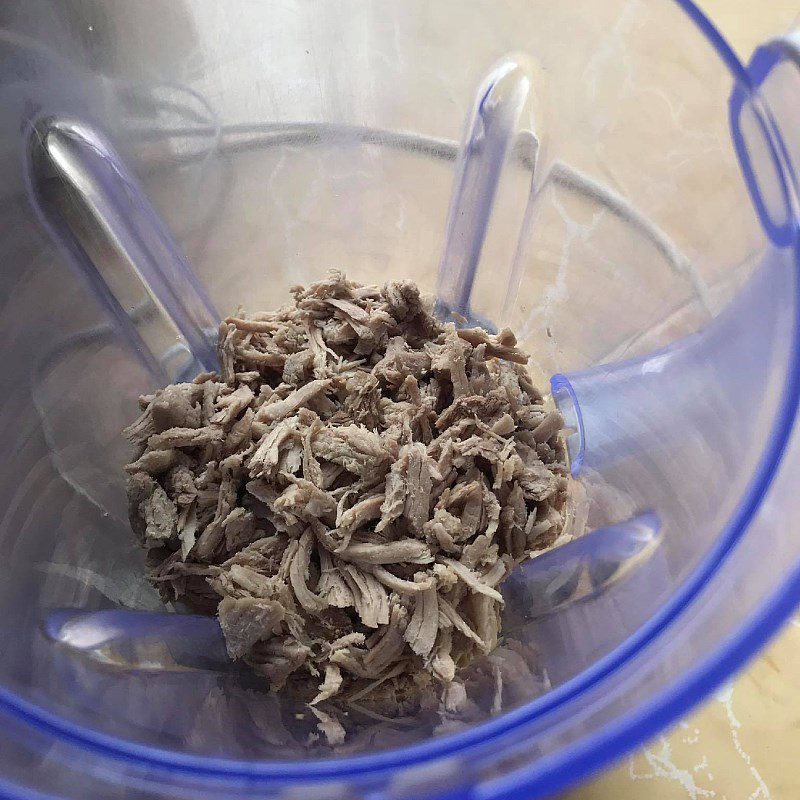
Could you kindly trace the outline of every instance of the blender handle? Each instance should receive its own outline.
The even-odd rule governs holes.
[[[26,176],[31,202],[39,218],[113,320],[117,329],[157,381],[175,380],[203,370],[214,370],[216,363],[214,340],[220,318],[180,249],[136,180],[108,140],[91,125],[76,119],[48,117],[30,125],[26,154]],[[132,291],[149,296],[150,318],[130,304]],[[183,357],[182,363],[170,365],[176,352]],[[150,324],[156,315],[161,326]]]
[[[794,244],[800,220],[800,113],[797,100],[800,96],[800,26],[784,36],[768,41],[755,50],[747,67],[746,81],[740,80],[734,88],[730,101],[730,122],[733,141],[746,183],[763,226],[773,243],[781,247]]]
[[[782,154],[795,194],[800,196],[800,115],[797,111],[797,105],[800,98],[800,21],[797,26],[784,36],[771,41],[756,50],[747,69],[768,106],[775,126],[780,136]]]

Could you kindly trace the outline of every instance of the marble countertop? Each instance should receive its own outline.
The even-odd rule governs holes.
[[[721,688],[699,710],[603,774],[560,799],[565,800],[757,800],[793,800],[800,797],[800,770],[793,768],[800,743],[800,686],[797,665],[800,660],[800,616],[789,623],[777,640],[739,676]],[[760,4],[749,0],[699,0],[706,11],[746,62],[755,45],[785,31],[800,15],[800,0],[768,0]]]
[[[800,742],[800,684],[797,667],[800,656],[800,620],[794,618],[775,642],[736,679],[720,688],[703,707],[596,779],[566,795],[562,800],[757,800],[793,800],[800,797],[800,771],[793,767]]]

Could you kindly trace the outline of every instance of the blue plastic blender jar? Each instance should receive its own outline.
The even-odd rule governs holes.
[[[4,369],[0,409],[0,798],[161,798],[502,798],[547,796],[597,769],[682,715],[756,652],[800,600],[800,504],[793,484],[800,462],[796,417],[800,387],[797,98],[800,94],[800,45],[790,37],[763,46],[746,69],[690,0],[529,2],[323,3],[81,0],[67,4],[7,0],[0,12],[0,344]],[[526,682],[502,712],[438,737],[412,724],[394,744],[363,745],[335,757],[288,756],[271,744],[282,701],[254,690],[245,674],[215,668],[205,627],[192,618],[162,617],[155,635],[134,611],[162,612],[126,521],[123,470],[128,450],[119,432],[134,415],[138,394],[213,366],[213,331],[222,311],[276,307],[292,284],[319,279],[332,266],[365,283],[410,277],[438,298],[440,312],[515,331],[570,426],[568,444],[585,535],[526,565],[506,584],[506,632],[538,648],[542,673]]]

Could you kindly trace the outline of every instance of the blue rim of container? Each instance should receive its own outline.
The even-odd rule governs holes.
[[[748,154],[748,150],[741,127],[742,114],[750,97],[758,93],[759,88],[773,67],[783,59],[774,47],[763,47],[757,50],[748,67],[748,85],[739,81],[735,84],[729,103],[729,121],[734,148],[758,216],[767,235],[777,247],[788,247],[794,242],[796,222],[792,213],[786,174],[793,172],[793,166],[782,140],[775,141],[768,131],[773,123],[763,114],[757,114],[756,121],[762,140],[766,143],[780,182],[781,198],[786,220],[774,220],[759,185],[758,179]]]
[[[176,753],[150,746],[131,743],[66,721],[0,687],[0,707],[45,735],[54,736],[102,756],[172,779],[185,775],[193,778],[287,784],[313,781],[367,778],[377,779],[395,770],[415,766],[455,755],[466,756],[470,748],[484,746],[573,700],[611,675],[657,638],[696,599],[708,579],[733,550],[763,500],[782,461],[793,428],[800,399],[800,314],[795,310],[793,344],[781,405],[762,459],[742,503],[727,524],[717,544],[674,599],[620,647],[571,680],[534,701],[465,732],[370,756],[310,761],[252,762]],[[731,675],[769,639],[800,603],[800,564],[775,594],[722,646],[676,684],[662,691],[654,700],[555,753],[476,787],[476,797],[497,799],[518,797],[520,791],[550,794],[563,789],[603,767],[677,719]],[[752,87],[750,75],[722,36],[692,0],[674,0],[711,44],[740,87]],[[2,781],[0,792],[10,798],[49,797]],[[795,296],[800,297],[798,284],[800,260],[795,230],[792,232]],[[787,196],[784,166],[778,161],[782,192]],[[745,168],[745,179],[753,194],[752,177]],[[788,243],[785,230],[780,232],[781,244]]]

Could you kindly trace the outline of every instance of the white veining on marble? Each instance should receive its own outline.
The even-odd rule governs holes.
[[[751,756],[746,752],[741,743],[738,732],[741,727],[741,723],[734,714],[733,703],[734,685],[728,684],[716,692],[715,697],[725,709],[735,749],[747,766],[750,773],[756,781],[756,787],[748,796],[747,800],[770,800],[771,794],[761,775],[752,762]]]
[[[742,786],[742,793],[732,798],[725,793],[720,795],[707,785],[714,782],[712,767],[702,738],[705,733],[685,720],[679,723],[671,741],[664,735],[629,758],[628,765],[628,776],[633,781],[666,781],[680,787],[687,800],[702,800],[709,797],[718,800],[772,800],[771,792],[749,753],[745,750],[739,734],[742,724],[734,712],[734,685],[728,684],[718,690],[713,697],[724,709],[734,751],[744,764],[753,781],[753,786]],[[673,743],[691,748],[690,757],[673,751]],[[642,769],[642,758],[649,769]],[[793,620],[792,624],[799,627],[798,620]]]
[[[674,763],[671,744],[666,737],[662,736],[656,742],[642,750],[641,754],[645,759],[651,771],[647,772],[637,772],[634,757],[629,760],[629,777],[635,781],[664,779],[678,784],[684,789],[689,800],[700,800],[700,798],[716,798],[716,792],[698,786],[696,779],[698,773],[707,766],[707,760],[704,755],[702,760],[689,769],[681,768]]]

